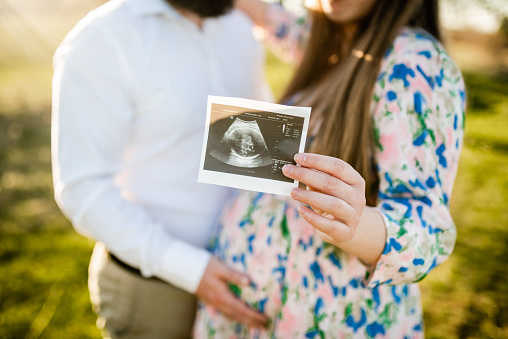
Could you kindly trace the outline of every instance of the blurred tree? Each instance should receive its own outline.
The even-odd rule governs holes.
[[[508,1],[504,0],[443,0],[451,4],[458,10],[460,10],[475,5],[480,6],[484,8],[496,16],[500,23],[500,32],[506,37],[508,37]]]
[[[500,28],[500,32],[508,42],[508,16],[506,16],[501,19]]]

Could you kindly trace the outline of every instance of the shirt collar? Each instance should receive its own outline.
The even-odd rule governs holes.
[[[180,13],[176,11],[176,9],[167,2],[163,0],[129,0],[131,8],[133,14],[139,16],[159,15],[162,14],[174,18],[181,17]]]

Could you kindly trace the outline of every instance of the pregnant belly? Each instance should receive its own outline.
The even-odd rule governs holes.
[[[361,281],[365,273],[365,269],[356,258],[348,255],[330,245],[326,245],[317,235],[315,230],[300,217],[297,212],[298,204],[288,199],[270,195],[241,191],[230,201],[221,218],[213,250],[214,254],[231,267],[250,276],[252,282],[251,286],[240,288],[232,285],[232,290],[249,305],[265,314],[272,321],[263,337],[277,337],[300,338],[313,329],[317,322],[323,321],[323,329],[333,323],[339,327],[343,326],[349,305],[356,305],[355,310],[361,313],[361,300],[370,300],[374,298],[369,290],[361,288]],[[236,325],[215,312],[211,306],[203,309],[198,313],[197,329],[207,329],[215,333],[236,333]],[[256,336],[249,331],[244,337]]]
[[[271,195],[244,191],[240,191],[228,205],[229,207],[225,209],[219,223],[220,227],[217,235],[213,252],[217,256],[229,266],[248,275],[252,281],[251,286],[240,289],[236,286],[232,286],[233,291],[250,305],[264,313],[270,318],[275,318],[281,308],[284,299],[289,261],[289,253],[300,232],[291,229],[296,227],[295,220],[298,216],[295,204],[287,199]]]

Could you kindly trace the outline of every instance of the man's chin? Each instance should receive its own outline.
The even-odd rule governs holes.
[[[186,10],[190,11],[200,16],[205,18],[210,17],[217,17],[228,13],[232,9],[234,4],[234,0],[165,0],[170,4],[179,9]]]

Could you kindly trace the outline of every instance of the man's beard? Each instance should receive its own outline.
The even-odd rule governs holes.
[[[192,12],[202,17],[216,17],[225,14],[231,10],[234,4],[234,0],[166,0],[172,5],[179,9],[187,10]]]

